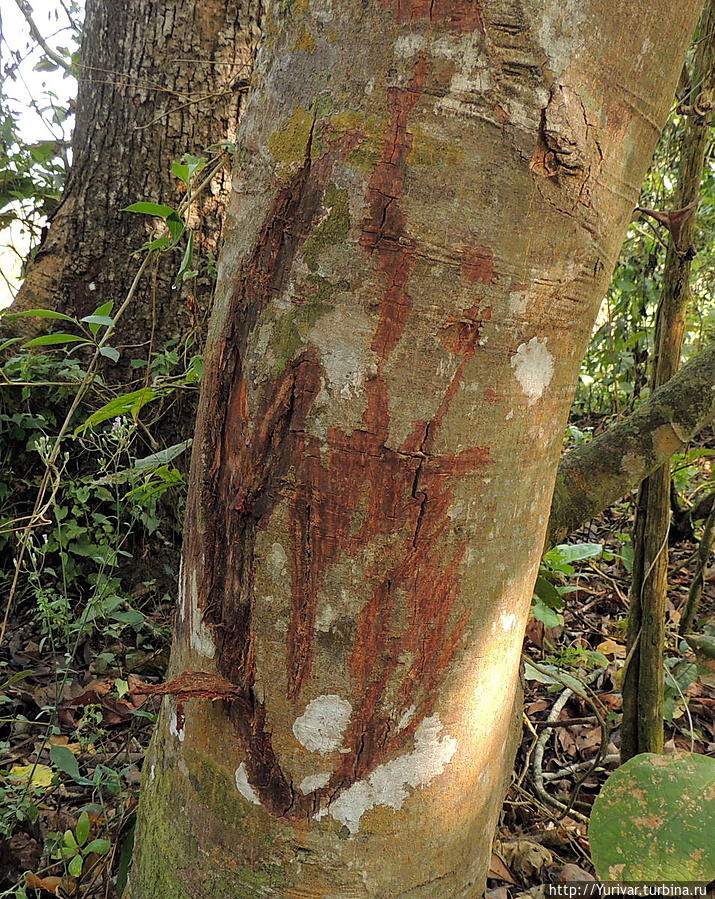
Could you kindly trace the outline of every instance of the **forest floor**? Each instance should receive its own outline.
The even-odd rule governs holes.
[[[157,708],[157,698],[132,697],[134,679],[160,681],[166,665],[172,604],[166,595],[143,605],[144,625],[79,637],[69,660],[40,629],[37,611],[20,602],[13,615],[0,673],[0,897],[46,895],[112,899],[121,892],[132,847],[134,817],[142,763]],[[564,610],[541,612],[530,620],[525,639],[523,736],[495,844],[489,883],[488,899],[543,895],[543,884],[586,880],[593,877],[587,833],[589,811],[606,777],[618,765],[620,696],[619,678],[626,658],[624,628],[630,577],[628,564],[632,503],[614,507],[569,542],[602,544],[603,552],[573,564],[573,574],[551,573],[557,586],[566,586]],[[684,541],[670,547],[666,700],[666,751],[692,751],[715,755],[715,689],[698,682],[692,657],[677,636],[677,625],[692,576],[695,542]],[[715,625],[715,585],[713,577],[706,584],[699,627]],[[138,602],[152,591],[139,584],[136,589]]]

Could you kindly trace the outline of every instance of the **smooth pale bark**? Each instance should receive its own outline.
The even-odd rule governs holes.
[[[81,318],[112,299],[117,309],[134,278],[140,260],[131,255],[154,235],[155,220],[121,210],[129,204],[144,200],[176,206],[181,198],[180,185],[170,166],[184,154],[203,155],[211,144],[235,140],[241,108],[251,73],[257,37],[257,3],[250,0],[87,0],[72,151],[73,163],[64,195],[13,305],[16,312],[43,306]],[[131,358],[148,358],[150,351],[161,351],[168,341],[193,335],[199,345],[204,337],[215,282],[205,263],[218,253],[219,238],[230,191],[230,166],[223,166],[192,205],[188,222],[194,233],[199,275],[179,290],[172,287],[184,247],[166,255],[144,276],[134,301],[119,324],[114,342],[123,352],[117,365],[104,364],[107,379],[123,384],[138,375],[129,365]],[[191,435],[194,408],[182,396],[176,410],[162,424],[170,441]],[[11,322],[12,332],[28,336],[47,326],[44,319],[20,318]]]
[[[657,390],[632,414],[591,441],[567,452],[559,463],[547,534],[547,548],[561,542],[583,524],[597,515],[640,484],[642,480],[669,460],[672,455],[678,452],[715,418],[715,343],[704,349],[668,382]]]
[[[359,10],[347,0],[303,0],[268,5],[254,90],[240,129],[239,172],[219,276],[195,440],[177,626],[167,699],[146,762],[130,897],[473,897],[483,889],[493,833],[519,730],[514,715],[521,642],[541,553],[561,440],[577,369],[677,79],[699,3],[544,2],[526,9],[518,2],[364,0]]]
[[[627,635],[628,661],[623,678],[623,716],[621,728],[621,758],[624,762],[638,753],[661,753],[664,745],[663,703],[664,699],[664,659],[665,645],[671,478],[669,465],[664,465],[643,481],[639,490],[633,536],[634,554]],[[653,368],[651,374],[651,388],[655,389],[667,383],[675,374],[680,366],[690,288],[691,261],[694,255],[695,217],[689,214],[679,228],[671,229],[664,269],[662,290],[655,324]],[[687,117],[682,133],[678,177],[674,198],[674,208],[680,210],[696,204],[703,179],[706,150],[710,137],[712,88],[715,84],[715,0],[708,0],[705,6],[691,75],[695,96],[689,98],[695,109],[702,110]]]

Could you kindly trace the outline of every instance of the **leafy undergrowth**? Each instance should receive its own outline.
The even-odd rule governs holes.
[[[574,536],[570,550],[555,551],[541,573],[555,589],[556,598],[547,587],[536,597],[524,644],[524,676],[525,702],[522,739],[493,852],[488,899],[544,895],[544,884],[565,884],[595,880],[587,827],[595,800],[609,775],[619,766],[621,700],[621,681],[627,655],[625,633],[631,559],[629,535],[633,506],[623,503]],[[686,641],[678,637],[678,626],[692,579],[696,543],[686,540],[670,546],[667,656],[665,666],[665,703],[666,755],[694,752],[715,757],[715,679],[704,674]],[[698,628],[700,634],[715,635],[715,577],[705,583]],[[709,466],[700,452],[695,465],[685,458],[694,482],[709,477]]]
[[[69,634],[70,642],[58,640],[27,595],[15,605],[0,666],[0,896],[23,898],[44,895],[112,899],[121,893],[132,848],[133,828],[142,761],[157,710],[156,696],[142,702],[131,692],[134,679],[160,681],[166,668],[172,601],[138,574],[121,603],[108,602],[93,621],[93,626]],[[630,574],[629,533],[631,506],[623,504],[574,537],[575,546],[558,549],[547,557],[525,642],[525,702],[523,735],[494,850],[489,886],[491,899],[543,894],[544,884],[589,880],[593,875],[587,829],[591,808],[608,774],[618,766],[620,682],[626,656],[624,630]],[[693,542],[680,542],[670,550],[669,646],[666,681],[667,750],[715,755],[715,690],[698,679],[697,664],[688,645],[677,637],[677,626],[692,575]],[[715,604],[712,581],[706,584],[699,633],[715,632]],[[698,478],[707,475],[707,464],[698,459]]]

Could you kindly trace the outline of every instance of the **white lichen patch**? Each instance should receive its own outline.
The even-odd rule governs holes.
[[[169,733],[181,742],[183,742],[185,738],[185,728],[183,725],[179,726],[176,711],[173,710],[170,717],[169,724]]]
[[[395,50],[395,55],[401,58],[408,58],[414,56],[421,50],[424,45],[425,39],[424,35],[417,33],[408,33],[399,36],[396,41],[394,46]]]
[[[256,792],[248,780],[246,765],[242,762],[235,771],[235,783],[238,790],[244,798],[253,804],[258,805],[262,804]]]
[[[192,649],[199,654],[207,658],[213,658],[215,655],[215,647],[212,630],[204,623],[201,612],[196,603],[194,594],[192,597],[192,610],[191,645]]]
[[[377,371],[375,356],[370,348],[373,332],[373,324],[369,318],[357,309],[346,308],[342,306],[338,309],[323,315],[310,330],[307,338],[318,347],[327,390],[346,403],[353,400],[361,402],[366,380]]]
[[[535,10],[533,23],[540,45],[547,56],[547,66],[557,79],[562,75],[578,52],[580,45],[583,41],[584,4],[577,0],[563,0],[560,4],[551,6],[547,9],[538,8],[538,14]]]
[[[268,554],[268,565],[271,577],[274,583],[281,584],[285,583],[288,571],[287,566],[287,555],[282,545],[274,541]]]
[[[296,738],[306,749],[324,754],[340,748],[345,730],[352,714],[352,707],[350,702],[334,694],[320,696],[308,703],[302,716],[296,719],[292,729]]]
[[[509,311],[516,316],[521,315],[526,311],[528,304],[528,294],[526,290],[512,290],[509,294],[508,301]]]
[[[511,360],[511,366],[523,392],[527,396],[529,405],[535,403],[541,396],[552,380],[554,372],[554,359],[547,347],[547,339],[534,337],[527,343],[521,343]]]
[[[320,608],[316,616],[315,623],[315,630],[319,632],[328,632],[339,615],[330,603]]]
[[[177,606],[177,610],[179,618],[179,621],[183,623],[185,616],[185,598],[183,586],[183,556],[179,563],[178,585]]]
[[[512,613],[503,613],[500,617],[502,629],[506,632],[508,632],[512,630],[516,624],[517,618],[516,614]]]
[[[326,772],[308,776],[302,779],[298,787],[303,794],[307,794],[326,785],[330,778],[330,774]]]
[[[414,750],[379,766],[364,780],[356,782],[325,809],[317,814],[316,819],[328,814],[341,824],[347,827],[351,834],[358,833],[361,816],[376,806],[384,806],[397,810],[401,808],[413,789],[427,785],[443,772],[446,765],[452,760],[457,748],[457,740],[448,734],[442,735],[443,727],[438,714],[424,720],[417,729],[414,740]]]

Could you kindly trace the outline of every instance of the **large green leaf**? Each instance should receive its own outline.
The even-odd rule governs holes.
[[[175,214],[175,210],[171,207],[161,204],[150,202],[136,202],[121,210],[130,212],[149,215],[166,219],[170,215]]]
[[[577,543],[575,544],[561,544],[554,547],[545,554],[544,561],[557,566],[596,557],[602,552],[603,548],[602,544],[588,543]]]
[[[153,400],[162,395],[162,391],[148,387],[116,397],[90,415],[75,431],[73,436],[78,436],[86,430],[112,418],[124,416],[135,418],[142,407]]]
[[[76,335],[64,333],[55,333],[41,336],[32,339],[23,344],[23,348],[38,346],[46,346],[59,345],[71,343],[86,343],[90,342],[86,338]]]
[[[647,753],[633,757],[610,776],[593,806],[589,829],[592,859],[600,879],[622,882],[635,881],[710,881],[715,875],[715,759],[696,754],[684,754],[670,757]]]

